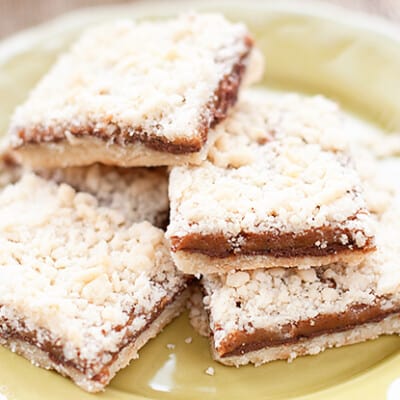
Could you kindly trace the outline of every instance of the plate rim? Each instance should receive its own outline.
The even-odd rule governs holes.
[[[152,14],[156,13],[162,15],[185,8],[191,10],[198,8],[220,8],[233,5],[240,6],[240,0],[191,0],[187,1],[177,0],[169,1],[167,5],[163,0],[155,0],[150,3],[145,0],[138,0],[128,4],[104,5],[78,8],[61,14],[35,25],[10,34],[0,39],[0,61],[9,54],[11,48],[26,48],[28,42],[30,44],[47,35],[49,30],[59,30],[60,26],[72,25],[77,15],[90,19],[91,14],[101,14],[106,15],[111,11],[122,10],[143,11],[152,10]],[[290,12],[307,16],[323,18],[337,23],[339,16],[340,23],[345,24],[350,27],[361,29],[381,35],[400,43],[400,25],[382,16],[370,14],[361,10],[352,10],[340,5],[316,0],[304,0],[300,3],[290,0],[281,0],[277,2],[273,0],[246,0],[245,6],[242,5],[243,9],[256,8],[275,11]],[[157,12],[157,8],[163,10],[162,14]]]
[[[139,0],[132,3],[87,7],[80,8],[67,12],[36,25],[19,31],[0,39],[0,65],[9,58],[33,46],[45,37],[65,30],[65,26],[71,29],[82,23],[74,23],[75,19],[80,21],[82,17],[88,20],[98,20],[100,15],[106,16],[109,12],[138,11],[144,14],[151,10],[152,15],[160,15],[169,14],[184,9],[190,9],[221,8],[234,5],[247,10],[253,7],[257,9],[291,13],[304,16],[321,18],[337,23],[344,24],[348,27],[379,35],[384,40],[394,41],[400,47],[400,25],[381,16],[372,15],[360,10],[351,10],[337,4],[328,3],[312,0],[305,0],[300,3],[292,0],[269,1],[247,0],[244,4],[237,0],[192,0],[185,2],[181,0],[173,0],[166,3],[161,0],[154,1],[150,3],[145,0]],[[400,350],[366,372],[361,372],[334,386],[322,389],[310,394],[295,397],[299,400],[308,400],[321,398],[328,399],[334,399],[337,394],[347,392],[350,386],[366,384],[377,372],[381,375],[386,374],[396,367],[400,367]],[[107,391],[111,398],[128,398],[125,393],[110,386]],[[130,399],[142,400],[149,398],[138,394],[129,394]],[[400,371],[396,375],[400,380]]]

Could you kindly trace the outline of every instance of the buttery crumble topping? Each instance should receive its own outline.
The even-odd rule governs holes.
[[[90,193],[98,199],[99,204],[121,212],[128,223],[140,222],[146,220],[158,227],[165,227],[169,211],[168,188],[168,180],[166,170],[162,168],[147,169],[143,168],[125,168],[111,167],[98,164],[87,167],[74,167],[59,169],[44,169],[39,171],[40,175],[54,180],[58,183],[67,183],[76,190]]]

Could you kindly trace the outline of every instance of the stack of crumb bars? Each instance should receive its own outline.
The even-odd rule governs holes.
[[[91,28],[61,57],[13,115],[2,160],[0,210],[0,343],[44,368],[53,369],[74,380],[77,385],[92,393],[103,389],[117,372],[138,356],[138,350],[189,304],[193,325],[209,336],[214,359],[226,365],[262,364],[276,359],[290,359],[400,331],[400,241],[400,209],[394,168],[374,152],[385,138],[355,136],[336,104],[319,96],[308,98],[293,94],[276,94],[251,87],[263,74],[262,59],[247,28],[214,14],[186,14],[173,19],[148,22],[119,21]]]

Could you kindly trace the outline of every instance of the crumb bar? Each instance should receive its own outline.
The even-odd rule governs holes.
[[[163,232],[146,221],[134,223],[127,222],[123,214],[109,207],[100,205],[100,201],[89,193],[77,191],[67,184],[44,179],[32,173],[26,173],[17,183],[5,187],[0,194],[0,343],[30,360],[33,364],[56,371],[74,380],[77,385],[90,392],[100,391],[108,384],[116,372],[138,356],[138,350],[185,308],[188,278],[175,268]]]
[[[229,117],[215,128],[217,138],[206,161],[198,166],[178,166],[171,169],[169,191],[171,205],[171,220],[167,231],[176,265],[185,272],[198,273],[224,272],[233,269],[252,269],[278,266],[293,267],[319,266],[337,262],[359,263],[374,247],[371,219],[362,194],[360,178],[354,168],[347,147],[346,138],[337,104],[320,97],[303,98],[295,95],[273,96],[264,91],[250,89],[242,92],[241,98]]]
[[[139,22],[123,20],[89,29],[55,65],[31,93],[27,101],[15,111],[10,127],[11,143],[24,163],[37,167],[59,167],[88,165],[97,162],[119,166],[151,166],[183,164],[189,162],[197,163],[206,157],[208,144],[213,140],[209,135],[209,128],[225,118],[227,111],[236,101],[238,90],[249,60],[252,47],[252,38],[244,25],[231,23],[219,14],[186,14],[169,20]]]
[[[400,228],[400,202],[390,207],[382,216],[377,229],[377,251],[366,258],[360,266],[356,267],[337,264],[304,270],[279,268],[266,270],[238,271],[219,276],[213,275],[203,277],[202,282],[205,297],[203,301],[209,318],[213,357],[222,363],[236,366],[252,363],[258,365],[278,359],[291,359],[302,355],[319,353],[327,348],[341,346],[376,338],[378,335],[400,333],[400,267],[398,262],[400,254],[400,245],[392,239],[399,236]]]

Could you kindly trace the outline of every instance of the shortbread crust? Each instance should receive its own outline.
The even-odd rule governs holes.
[[[326,334],[310,338],[303,338],[294,343],[289,343],[273,347],[268,347],[241,355],[222,358],[214,349],[212,349],[213,357],[215,360],[224,364],[237,367],[251,363],[257,366],[276,360],[285,360],[292,361],[296,358],[301,356],[318,354],[328,349],[348,345],[364,342],[368,340],[376,339],[380,336],[385,335],[400,334],[400,314],[398,313],[389,316],[377,322],[371,322],[360,325],[352,329]]]
[[[182,293],[171,303],[166,305],[159,315],[150,321],[147,327],[140,333],[129,343],[119,351],[112,356],[111,362],[103,367],[104,375],[99,374],[94,378],[89,377],[78,368],[80,367],[72,362],[62,362],[53,354],[49,351],[44,350],[36,344],[32,344],[24,338],[22,339],[17,335],[0,336],[0,344],[21,355],[31,361],[35,366],[47,369],[52,369],[67,377],[69,377],[80,387],[89,392],[97,392],[104,389],[104,378],[109,379],[115,375],[119,370],[125,367],[133,360],[139,357],[138,351],[151,339],[157,336],[162,329],[176,317],[179,315],[184,308],[188,298],[189,293],[188,288]]]

